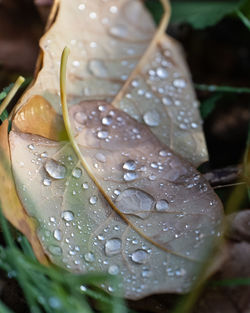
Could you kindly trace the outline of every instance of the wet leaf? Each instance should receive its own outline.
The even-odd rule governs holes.
[[[70,106],[85,100],[101,100],[111,102],[117,107],[123,110],[140,122],[146,124],[159,139],[197,166],[208,159],[207,151],[202,128],[202,122],[199,115],[198,104],[193,89],[189,72],[183,58],[183,54],[178,44],[171,37],[164,36],[170,11],[167,1],[161,0],[166,11],[158,30],[156,30],[151,17],[140,1],[134,0],[123,0],[118,3],[108,1],[101,4],[97,1],[91,1],[91,4],[81,3],[74,1],[61,1],[58,15],[53,26],[43,37],[40,44],[44,54],[43,61],[43,66],[33,86],[21,101],[19,107],[25,105],[29,99],[36,95],[44,97],[53,107],[61,115],[59,88],[59,67],[61,54],[64,47],[69,45],[71,53],[68,69],[68,100]]]
[[[83,2],[60,0],[59,11],[54,24],[40,42],[44,53],[43,66],[31,88],[27,91],[13,112],[13,127],[9,137],[13,173],[19,198],[29,216],[38,221],[37,234],[45,252],[54,263],[73,272],[102,271],[121,276],[123,282],[120,286],[127,298],[138,299],[150,294],[166,292],[181,293],[189,291],[200,270],[202,262],[210,253],[221,230],[222,210],[220,201],[206,181],[189,162],[178,156],[175,152],[182,154],[195,165],[205,160],[207,156],[197,104],[188,73],[177,43],[164,34],[169,12],[164,15],[160,27],[156,32],[151,18],[140,1],[122,0],[118,2]],[[58,72],[61,54],[65,45],[72,46],[67,78],[70,119],[65,125],[69,136],[73,132],[75,138],[68,142],[62,122]],[[102,285],[109,293],[114,291],[112,285]],[[162,1],[165,8],[169,9],[166,1]],[[65,89],[60,94],[65,96]]]
[[[26,235],[30,242],[34,250],[35,255],[41,263],[48,264],[47,258],[44,254],[43,250],[39,241],[36,234],[36,229],[37,225],[35,221],[28,216],[23,207],[17,195],[15,186],[11,170],[10,158],[8,142],[8,122],[7,120],[1,125],[0,132],[0,160],[1,158],[0,166],[1,192],[1,199],[0,204],[2,209],[5,216],[15,227]]]
[[[136,299],[153,293],[168,292],[184,292],[190,289],[193,278],[204,258],[210,250],[220,226],[222,215],[219,201],[210,186],[188,162],[182,160],[160,142],[144,125],[137,122],[124,113],[103,102],[84,102],[72,107],[70,112],[76,136],[85,164],[82,166],[69,143],[52,141],[41,137],[11,131],[10,142],[12,162],[18,193],[28,213],[39,221],[38,235],[46,252],[54,263],[76,272],[95,271],[106,271],[112,274],[122,274],[125,297]],[[106,286],[108,291],[112,291],[112,286]]]

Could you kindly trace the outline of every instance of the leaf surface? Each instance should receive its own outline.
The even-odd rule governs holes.
[[[28,213],[39,221],[38,235],[46,252],[54,263],[76,272],[94,271],[105,271],[111,274],[121,274],[126,298],[137,299],[153,293],[168,292],[185,292],[189,290],[204,258],[209,252],[220,229],[220,223],[222,216],[221,204],[209,185],[189,163],[181,159],[159,141],[145,125],[139,123],[123,112],[103,102],[83,102],[78,105],[72,106],[70,114],[77,141],[85,163],[83,167],[69,143],[52,141],[41,137],[11,131],[10,142],[12,162],[18,193]],[[112,292],[112,286],[104,286],[108,291]]]
[[[59,69],[61,53],[65,46],[70,46],[71,52],[68,69],[68,98],[69,106],[88,100],[99,100],[106,101],[123,110],[141,123],[145,123],[162,142],[197,166],[206,161],[208,157],[197,100],[192,86],[190,74],[184,61],[182,51],[177,42],[164,34],[169,19],[170,9],[167,0],[161,1],[165,10],[160,26],[156,29],[149,14],[140,1],[136,0],[129,0],[101,2],[97,0],[86,2],[60,0],[59,11],[55,22],[42,39],[40,44],[43,52],[43,66],[30,90],[25,94],[16,110],[17,112],[16,119],[20,115],[19,108],[25,106],[35,96],[40,95],[50,103],[57,113],[61,114],[59,86]]]

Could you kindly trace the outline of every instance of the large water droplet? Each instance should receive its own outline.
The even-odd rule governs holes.
[[[160,114],[155,110],[149,110],[151,111],[147,111],[143,116],[143,119],[146,125],[151,126],[149,127],[154,127],[159,126],[160,122]]]
[[[93,263],[95,261],[95,257],[93,253],[91,252],[89,252],[85,254],[84,257],[85,261],[90,262],[88,263]]]
[[[130,171],[135,171],[136,169],[136,162],[133,160],[130,160],[126,161],[123,165],[123,169]]]
[[[167,201],[163,199],[164,200],[160,200],[156,202],[156,206],[155,206],[157,211],[165,211],[169,208],[169,204],[168,201]]]
[[[129,188],[120,193],[116,200],[116,205],[120,212],[124,213],[125,214],[130,214],[138,216],[141,218],[147,218],[149,215],[153,205],[154,201],[153,197],[147,193],[141,190],[133,188]]]
[[[109,29],[110,34],[116,37],[121,38],[126,38],[128,35],[128,30],[126,25],[118,24],[113,26]]]
[[[54,231],[53,235],[56,240],[61,241],[62,239],[62,231],[58,229]]]
[[[82,125],[84,125],[85,124],[87,120],[87,116],[84,112],[80,111],[78,113],[77,111],[74,115],[74,118],[76,122]]]
[[[60,256],[62,255],[62,251],[61,247],[54,245],[50,245],[48,248],[49,251],[52,255],[56,256]]]
[[[141,249],[139,249],[132,253],[132,254],[131,258],[133,262],[140,264],[145,264],[147,261],[149,257],[149,253],[145,250]]]
[[[125,173],[123,177],[125,181],[133,181],[133,180],[137,179],[138,176],[137,173],[133,172],[127,172],[129,173]]]
[[[118,238],[114,238],[107,240],[105,244],[105,252],[107,256],[112,256],[120,253],[121,249],[121,240]]]
[[[52,159],[48,159],[45,164],[44,166],[46,171],[49,175],[51,177],[55,179],[61,180],[59,179],[64,179],[66,174],[66,167],[58,162]]]
[[[61,216],[62,218],[63,219],[68,222],[72,221],[73,219],[74,221],[74,213],[71,211],[64,211]]]
[[[89,61],[88,67],[90,72],[97,77],[99,77],[106,78],[108,75],[108,71],[104,62],[101,60],[94,59],[94,60]]]
[[[78,179],[79,178],[82,176],[82,170],[79,168],[74,168],[72,172],[72,175],[73,177]]]

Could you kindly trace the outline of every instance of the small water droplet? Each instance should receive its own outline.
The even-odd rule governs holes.
[[[89,200],[90,204],[94,205],[95,204],[96,204],[98,199],[97,196],[91,196]]]
[[[51,177],[58,180],[63,179],[65,178],[66,172],[66,167],[58,162],[52,159],[48,159],[45,164],[44,167],[46,171],[49,175]]]
[[[54,245],[50,245],[48,248],[49,252],[53,255],[57,256],[61,256],[62,255],[62,251],[61,247]]]
[[[93,253],[91,252],[89,252],[85,254],[84,257],[85,261],[91,263],[93,263],[95,261],[95,257]]]
[[[108,77],[108,71],[106,66],[104,62],[105,61],[95,59],[90,61],[89,60],[88,68],[91,73],[97,77],[105,78]]]
[[[137,179],[138,176],[137,173],[133,172],[129,172],[125,173],[123,177],[125,181],[132,181],[136,179]]]
[[[168,97],[163,97],[162,99],[162,103],[166,106],[171,106],[172,104],[172,100]]]
[[[95,157],[97,161],[104,163],[106,162],[106,157],[103,153],[99,152],[97,153],[96,153]]]
[[[73,219],[74,221],[74,213],[71,211],[64,211],[61,216],[62,218],[63,219],[68,222],[72,221]]]
[[[145,264],[147,261],[149,257],[149,253],[145,250],[141,249],[139,249],[132,253],[132,254],[131,258],[133,262],[140,264]]]
[[[126,161],[123,165],[123,169],[130,171],[135,171],[136,169],[136,162],[133,160],[130,160]]]
[[[164,200],[160,200],[156,202],[156,206],[155,206],[157,211],[165,211],[169,208],[169,204],[168,201],[167,201],[163,199]]]
[[[73,177],[78,179],[79,178],[82,176],[82,170],[81,169],[76,167],[76,168],[73,169],[72,174]]]
[[[187,84],[185,80],[180,78],[179,79],[175,79],[173,82],[173,85],[177,88],[185,88]]]
[[[80,10],[84,10],[86,6],[84,5],[86,4],[81,3],[80,5],[79,3],[78,9]]]
[[[58,229],[54,231],[53,235],[56,240],[61,241],[62,239],[62,231]]]
[[[35,148],[33,144],[29,144],[28,147],[28,149],[32,150],[36,149]]]
[[[100,139],[106,139],[108,136],[109,135],[107,131],[100,131],[97,133],[97,137]]]
[[[110,265],[108,269],[108,273],[112,275],[117,275],[119,272],[119,267],[116,265]]]
[[[82,125],[86,124],[87,120],[88,119],[86,114],[84,112],[80,111],[79,111],[74,114],[74,118],[76,122]]]
[[[87,190],[89,188],[88,183],[83,183],[82,186],[84,190]]]
[[[109,10],[112,14],[116,14],[118,12],[118,8],[115,6],[111,6]]]
[[[51,184],[51,180],[46,178],[43,180],[43,185],[46,186],[50,186]]]
[[[121,240],[118,238],[114,238],[107,240],[105,244],[105,254],[108,256],[112,256],[120,253],[121,249]]]
[[[156,73],[159,78],[164,79],[168,77],[168,73],[166,69],[162,68],[157,68]]]
[[[155,110],[151,110],[147,112],[143,115],[143,119],[145,123],[145,124],[151,127],[154,127],[159,126],[160,122],[160,114]]]
[[[159,154],[161,157],[165,157],[168,156],[168,152],[164,150],[161,150],[159,153]]]
[[[145,278],[149,278],[151,275],[152,274],[150,270],[148,269],[143,269],[142,273],[141,274],[142,277]]]
[[[96,19],[97,18],[97,14],[94,12],[90,12],[89,17],[92,19]]]

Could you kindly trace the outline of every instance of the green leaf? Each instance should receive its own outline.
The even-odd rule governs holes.
[[[216,106],[216,105],[220,99],[221,99],[223,95],[220,93],[216,93],[206,100],[201,103],[200,110],[202,118],[205,119],[212,113]]]
[[[233,13],[242,5],[242,1],[198,1],[200,2],[194,1],[180,1],[172,3],[172,23],[188,23],[192,25],[193,28],[202,29],[206,27],[215,25],[217,23],[223,18],[228,15]]]
[[[204,91],[215,92],[232,93],[240,93],[238,94],[245,93],[250,93],[250,88],[246,87],[242,87],[226,86],[207,85],[205,84],[195,84],[195,88],[198,90]]]
[[[237,15],[246,27],[250,30],[250,21],[248,17],[244,15],[244,13],[242,11],[238,10],[236,12]]]

